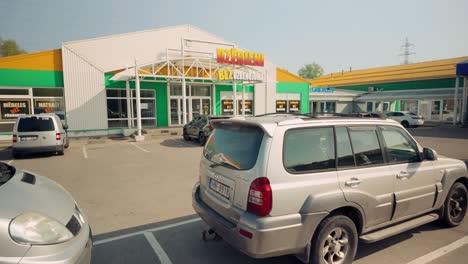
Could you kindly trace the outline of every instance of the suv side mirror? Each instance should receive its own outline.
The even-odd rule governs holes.
[[[430,160],[432,161],[437,160],[437,154],[435,150],[428,148],[424,148],[423,150],[423,154],[424,160]]]

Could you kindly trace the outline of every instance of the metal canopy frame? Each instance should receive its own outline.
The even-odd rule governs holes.
[[[221,45],[235,47],[234,45],[226,43],[221,43],[181,38],[181,49],[166,49],[166,55],[164,60],[140,64],[135,58],[135,65],[127,68],[123,71],[113,76],[110,80],[126,80],[127,91],[129,88],[129,81],[134,79],[136,91],[137,132],[136,141],[143,141],[144,137],[141,132],[141,112],[140,89],[140,82],[182,83],[182,87],[183,107],[182,112],[183,120],[182,124],[185,125],[187,121],[186,89],[185,88],[187,79],[189,82],[201,81],[201,83],[232,85],[234,102],[234,116],[237,117],[237,96],[236,85],[242,84],[242,105],[244,108],[245,102],[245,85],[253,85],[265,82],[264,77],[260,80],[219,80],[217,77],[220,71],[229,70],[240,70],[252,74],[262,74],[264,73],[252,67],[244,65],[224,64],[218,63],[215,59],[214,53],[188,50],[185,47],[188,42],[198,42],[208,44]],[[242,111],[242,116],[245,116],[245,111]],[[170,53],[175,53],[171,57]]]

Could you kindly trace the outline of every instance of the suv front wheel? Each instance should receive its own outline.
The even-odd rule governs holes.
[[[444,203],[443,210],[441,216],[441,221],[445,226],[451,227],[458,226],[463,220],[467,210],[467,201],[468,197],[467,192],[465,185],[457,181],[451,188]]]
[[[352,263],[357,250],[358,240],[358,236],[355,224],[351,219],[343,215],[335,215],[327,218],[319,225],[312,240],[310,258],[310,264],[343,264]]]

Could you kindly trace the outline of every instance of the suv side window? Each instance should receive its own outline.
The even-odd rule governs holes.
[[[324,127],[320,128],[313,128],[295,129],[287,131],[284,138],[283,155],[283,163],[286,170],[291,173],[303,173],[335,169],[335,158],[334,135],[332,127]]]
[[[353,167],[355,166],[355,162],[353,153],[350,140],[347,129],[346,127],[337,127],[335,128],[336,138],[337,160],[337,168],[346,168]]]
[[[383,154],[379,142],[376,129],[370,128],[363,129],[361,128],[350,128],[350,136],[355,156],[356,164],[358,167],[363,166],[372,166],[381,164],[385,163],[384,162]]]
[[[412,139],[400,128],[387,126],[383,126],[381,129],[383,140],[385,144],[385,150],[387,154],[388,160],[391,163],[405,163],[421,161],[418,153],[416,145]]]

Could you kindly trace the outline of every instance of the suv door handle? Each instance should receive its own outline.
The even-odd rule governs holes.
[[[403,179],[408,179],[410,175],[405,171],[401,171],[401,172],[397,174],[397,178],[400,179],[405,180]]]
[[[361,180],[357,178],[354,177],[352,178],[348,181],[345,182],[345,185],[350,187],[354,187],[360,184],[363,180]]]

